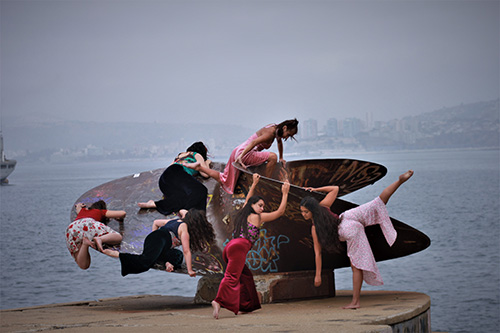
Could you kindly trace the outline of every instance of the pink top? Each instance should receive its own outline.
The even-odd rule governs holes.
[[[233,150],[225,167],[224,172],[220,174],[220,178],[223,189],[229,194],[233,194],[234,188],[240,173],[241,172],[232,165],[236,159],[245,149],[250,143],[259,136],[255,133],[252,136]],[[254,166],[262,164],[268,160],[270,152],[262,152],[262,150],[269,149],[272,145],[273,141],[268,144],[258,144],[244,156],[242,158],[243,163],[247,166]],[[276,124],[270,124],[264,128],[268,128]]]
[[[252,244],[252,245],[259,239],[260,233],[260,228],[247,221],[248,234],[247,237],[244,236],[243,231],[240,231],[238,238],[244,238],[249,240]]]

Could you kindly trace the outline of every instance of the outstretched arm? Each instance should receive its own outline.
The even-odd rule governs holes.
[[[104,215],[108,218],[118,219],[121,220],[125,218],[126,214],[126,212],[122,210],[118,211],[112,210],[107,210],[106,214]]]
[[[195,154],[195,158],[197,162],[199,162],[202,167],[205,167],[198,170],[200,174],[203,178],[209,178],[209,174],[208,174],[202,170],[210,169],[210,160],[206,160],[206,162],[200,154]]]
[[[255,173],[251,176],[253,177],[253,181],[248,193],[247,194],[244,206],[246,205],[249,199],[249,198],[253,196],[255,192],[255,189],[260,179],[260,174]]]
[[[332,186],[326,186],[315,188],[311,188],[313,187],[306,188],[306,190],[311,191],[315,191],[320,192],[327,193],[325,197],[321,200],[320,205],[326,207],[326,208],[330,208],[333,203],[336,199],[339,191],[339,187],[334,185],[330,185]]]
[[[279,161],[284,163],[285,165],[285,161],[283,159],[283,144],[282,139],[278,137],[277,140],[277,144],[279,155]]]
[[[187,269],[189,276],[194,277],[196,276],[196,273],[193,271],[192,266],[192,254],[190,248],[190,243],[189,241],[190,237],[188,232],[188,228],[186,223],[182,223],[179,227],[179,237],[181,238],[181,242]]]
[[[268,213],[262,213],[261,216],[261,223],[269,222],[275,220],[281,216],[285,213],[290,186],[289,182],[285,182],[282,186],[282,199],[279,208],[275,211]]]
[[[315,256],[315,268],[316,266],[314,283],[315,287],[319,287],[322,283],[321,279],[322,263],[322,255],[321,244],[320,244],[316,233],[315,226],[312,226],[311,231],[312,236],[313,240]]]

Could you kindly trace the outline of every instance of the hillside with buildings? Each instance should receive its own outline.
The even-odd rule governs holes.
[[[500,128],[499,119],[499,99],[492,101],[461,105],[425,113],[415,116],[392,120],[387,122],[373,121],[369,116],[364,120],[356,118],[351,118],[340,120],[331,117],[321,129],[316,120],[312,119],[301,121],[301,142],[295,148],[300,154],[315,154],[319,151],[332,150],[364,150],[368,151],[391,150],[466,148],[499,148],[500,144],[499,139]]]
[[[224,124],[128,123],[67,122],[33,122],[24,121],[3,129],[6,151],[9,157],[22,162],[35,162],[68,163],[78,161],[110,160],[151,158],[170,158],[183,150],[194,141],[202,140],[208,145],[212,160],[226,161],[233,148],[252,134],[255,129]],[[285,144],[285,153],[290,154],[308,156],[330,155],[335,152],[344,151],[379,151],[425,149],[476,148],[499,148],[499,99],[492,101],[461,105],[385,122],[375,121],[368,116],[364,120],[356,118],[341,119],[331,118],[324,124],[320,124],[314,119],[300,119],[298,141],[288,140]]]

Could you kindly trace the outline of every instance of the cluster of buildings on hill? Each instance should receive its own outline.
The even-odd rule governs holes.
[[[289,140],[285,143],[285,154],[307,157],[316,156],[332,156],[339,152],[360,151],[380,151],[422,149],[489,148],[498,149],[500,144],[499,100],[452,107],[405,118],[386,121],[376,121],[371,114],[367,114],[364,120],[354,117],[343,119],[331,118],[320,123],[315,119],[300,119],[297,141]],[[241,127],[229,128],[225,125],[190,124],[190,133],[174,132],[180,127],[173,124],[129,124],[125,130],[123,124],[101,124],[106,129],[93,126],[94,132],[89,132],[89,126],[80,122],[60,127],[62,131],[71,126],[73,143],[59,141],[50,145],[60,147],[33,151],[23,150],[9,151],[9,156],[20,161],[63,163],[79,161],[87,161],[133,159],[156,159],[171,158],[195,141],[202,140],[207,144],[212,160],[225,161],[234,147],[240,144],[254,130]],[[40,142],[46,137],[58,137],[66,134],[57,132],[58,127],[47,127],[40,137]],[[28,135],[19,130],[12,132],[11,137],[25,139]],[[277,151],[276,144],[271,150]],[[35,132],[29,128],[29,133]]]
[[[334,118],[329,118],[321,129],[318,124],[317,120],[313,119],[301,120],[300,137],[306,140],[315,139],[322,136],[332,137],[356,138],[360,133],[367,132],[371,132],[385,130],[391,130],[397,133],[408,132],[418,133],[419,127],[419,121],[413,118],[395,119],[388,122],[374,121],[372,114],[367,114],[365,121],[355,117],[348,118],[341,120]]]
[[[298,138],[301,144],[294,147],[300,153],[319,154],[323,151],[338,150],[385,150],[404,149],[411,145],[416,143],[418,139],[425,136],[420,129],[421,122],[414,118],[397,119],[386,122],[378,121],[374,121],[371,115],[368,114],[365,121],[354,117],[341,120],[334,118],[329,118],[322,127],[318,126],[317,120],[313,119],[305,120],[301,122],[301,129]]]
[[[340,121],[330,118],[323,128],[319,128],[318,123],[315,119],[301,120],[297,141],[289,140],[284,144],[286,154],[301,155],[305,156],[326,154],[332,151],[354,151],[367,150],[360,138],[368,133],[372,135],[379,135],[375,133],[387,133],[395,140],[401,138],[403,133],[408,133],[406,124],[400,121],[392,123],[372,122],[367,122],[357,118],[350,118]],[[180,151],[184,150],[190,143],[189,139],[180,138],[175,141],[169,140],[159,140],[155,144],[129,145],[128,147],[112,148],[96,144],[88,144],[82,147],[51,149],[35,152],[23,151],[11,153],[19,160],[52,162],[50,163],[70,163],[76,161],[95,161],[104,159],[111,160],[153,158],[162,158],[174,156]],[[225,136],[227,137],[212,138],[206,141],[213,159],[222,161],[229,156],[233,148],[240,144],[241,137]],[[277,150],[276,146],[272,146],[271,150]]]

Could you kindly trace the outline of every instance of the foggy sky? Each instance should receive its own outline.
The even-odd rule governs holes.
[[[9,1],[1,0],[1,98],[2,128],[17,118],[59,120],[95,119],[104,121],[159,122],[194,122],[242,124],[256,129],[266,124],[296,117],[300,120],[314,118],[321,122],[331,117],[339,119],[354,116],[364,119],[367,112],[372,112],[374,120],[384,120],[431,111],[460,104],[496,99],[499,95],[500,55],[499,1],[168,1],[167,1]]]

